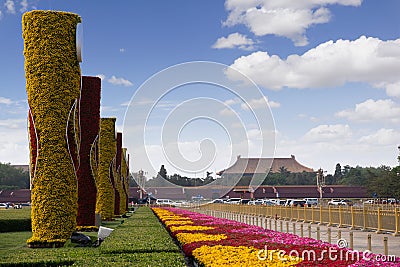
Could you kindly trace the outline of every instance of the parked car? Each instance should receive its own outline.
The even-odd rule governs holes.
[[[286,202],[286,200],[278,200],[276,203],[276,205],[284,206]]]
[[[270,200],[263,200],[263,205],[271,206],[278,205],[276,203],[278,202],[273,202],[269,199]]]
[[[335,206],[352,206],[353,204],[353,202],[349,200],[343,199],[345,200],[332,200],[328,202],[328,205]]]
[[[294,199],[296,200],[292,200],[289,204],[289,206],[295,206],[304,207],[306,204],[306,200],[302,199]]]
[[[305,198],[306,201],[306,205],[309,207],[318,205],[318,199],[316,198]]]
[[[211,203],[224,203],[224,200],[222,199],[215,199],[210,202]]]
[[[246,204],[251,205],[262,205],[263,204],[263,200],[261,199],[257,200],[251,200]]]
[[[4,203],[0,203],[0,209],[6,209],[9,207]]]
[[[155,204],[158,205],[166,205],[175,206],[175,202],[170,199],[157,199]]]
[[[285,203],[282,205],[286,206],[290,206],[291,201],[295,199],[286,199]]]
[[[241,198],[230,198],[226,200],[225,203],[230,204],[239,204],[241,200]]]
[[[241,199],[240,202],[240,204],[247,204],[252,200],[248,199]]]
[[[368,200],[367,200],[362,203],[365,204],[370,205],[375,204],[375,201],[372,199]]]

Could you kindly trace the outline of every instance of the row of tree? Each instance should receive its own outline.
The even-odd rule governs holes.
[[[13,167],[10,163],[0,163],[0,190],[5,190],[22,189],[29,188],[29,172],[26,172],[21,169]]]

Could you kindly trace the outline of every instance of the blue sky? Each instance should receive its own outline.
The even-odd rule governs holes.
[[[117,116],[118,129],[122,131],[127,104],[141,85],[154,74],[174,65],[192,61],[210,61],[224,64],[237,69],[255,82],[269,104],[275,123],[275,157],[289,157],[293,153],[299,162],[315,169],[321,167],[332,174],[336,164],[355,166],[396,166],[400,140],[400,18],[398,14],[400,2],[396,0],[333,0],[293,1],[285,0],[127,1],[52,1],[0,0],[0,161],[26,165],[29,156],[27,144],[26,121],[27,112],[21,20],[22,13],[34,9],[59,10],[77,13],[82,17],[83,33],[83,61],[81,65],[82,75],[102,76],[102,117]],[[201,97],[216,99],[222,103],[220,119],[224,123],[224,108],[230,108],[238,113],[246,111],[234,96],[220,90],[214,90],[209,86],[194,85],[172,92],[161,99],[147,126],[153,130],[146,137],[147,153],[157,171],[162,163],[170,174],[176,171],[160,154],[163,145],[160,139],[163,123],[170,113],[184,101]],[[210,120],[196,120],[182,129],[178,141],[180,150],[187,159],[194,160],[201,156],[199,144],[205,137],[213,140],[218,154],[207,168],[212,171],[224,169],[237,158],[229,144],[229,135]],[[242,125],[248,139],[247,151],[238,151],[243,156],[254,156],[260,137],[265,130],[252,123],[250,114]],[[152,168],[141,163],[142,154],[133,147],[127,149],[131,154],[133,171]],[[228,73],[228,78],[238,81],[242,78]]]

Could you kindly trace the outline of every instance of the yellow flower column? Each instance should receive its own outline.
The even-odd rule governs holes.
[[[128,176],[127,156],[127,152],[126,154],[127,149],[122,147],[121,171],[121,176],[123,187],[123,191],[125,202],[123,204],[121,200],[121,209],[123,209],[125,213],[126,212],[128,211],[128,203],[129,183]]]
[[[100,118],[100,130],[98,147],[99,151],[98,172],[98,177],[96,181],[97,187],[97,192],[96,213],[100,213],[102,220],[112,220],[114,216],[114,189],[112,181],[113,162],[115,160],[116,152],[115,125],[116,119],[114,118]]]
[[[63,12],[35,10],[24,14],[22,20],[22,28],[24,43],[26,87],[31,116],[37,137],[37,150],[35,166],[36,170],[32,179],[32,236],[27,242],[30,247],[45,247],[62,246],[70,237],[76,226],[77,206],[77,181],[66,135],[69,122],[74,124],[74,106],[80,94],[80,81],[81,77],[79,64],[76,53],[76,27],[81,20],[79,16],[75,14]]]

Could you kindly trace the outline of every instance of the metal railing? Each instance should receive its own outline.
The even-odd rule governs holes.
[[[359,207],[346,207],[342,206],[334,207],[333,206],[305,207],[268,206],[262,205],[248,205],[226,204],[208,204],[195,207],[201,210],[211,210],[234,213],[240,215],[251,215],[260,216],[284,220],[323,224],[328,226],[349,227],[352,229],[375,230],[376,233],[391,232],[395,235],[400,235],[400,212],[399,208],[367,207],[369,206]]]

